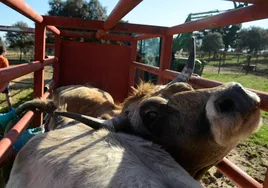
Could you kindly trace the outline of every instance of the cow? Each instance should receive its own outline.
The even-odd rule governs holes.
[[[21,105],[16,109],[16,113],[20,116],[27,110],[33,110],[37,109],[43,112],[47,112],[48,114],[45,127],[49,130],[52,128],[46,125],[49,125],[51,113],[55,110],[65,110],[69,112],[73,112],[90,116],[97,118],[104,119],[110,119],[118,115],[121,111],[121,106],[115,103],[113,98],[109,93],[97,88],[87,85],[69,85],[67,86],[62,86],[53,91],[49,99],[45,99],[45,100],[37,98],[26,102]],[[7,132],[14,126],[14,122],[10,122],[6,128],[5,132]]]
[[[184,81],[189,78],[180,76],[165,86],[157,86],[147,83],[141,84],[137,90],[124,102],[121,113],[108,121],[69,112],[54,112],[54,125],[56,129],[47,133],[35,136],[24,146],[17,156],[7,186],[8,187],[143,187],[201,187],[197,182],[206,170],[220,161],[238,142],[243,140],[259,128],[260,112],[259,108],[260,100],[257,95],[247,90],[237,83],[232,82],[215,88],[195,90],[189,85],[177,81]],[[66,118],[61,116],[73,118],[82,122]],[[194,60],[193,55],[188,60]]]
[[[37,108],[43,111],[49,111],[59,109],[86,115],[98,118],[105,119],[110,119],[120,113],[120,109],[119,105],[115,104],[114,100],[110,94],[100,89],[91,86],[85,85],[70,85],[64,86],[58,88],[52,93],[52,97],[46,100],[36,99],[26,102],[22,105],[17,108],[16,111],[17,114],[21,114],[25,109],[35,109]]]

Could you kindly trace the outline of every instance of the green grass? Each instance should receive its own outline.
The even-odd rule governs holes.
[[[33,97],[33,89],[31,88],[27,88],[29,89],[21,89],[11,90],[12,102],[13,107],[17,107],[21,104],[27,101],[32,99]],[[5,94],[0,94],[0,113],[4,113],[8,111],[8,106],[6,102]]]
[[[261,126],[261,128],[255,133],[250,137],[247,140],[247,142],[252,143],[254,144],[263,146],[268,147],[268,126]]]
[[[225,82],[229,82],[233,81],[241,83],[244,87],[250,88],[262,91],[268,92],[268,79],[260,76],[250,75],[252,74],[245,75],[245,73],[237,73],[233,74],[229,73],[223,73],[219,74],[211,73],[204,73],[203,72],[202,77],[218,81]]]
[[[260,76],[250,75],[251,74],[245,75],[245,73],[237,73],[233,74],[229,73],[224,74],[208,73],[204,73],[203,72],[202,77],[207,78],[213,80],[224,82],[229,82],[233,81],[241,83],[244,87],[250,88],[266,92],[268,92],[268,79]],[[262,117],[267,118],[268,118],[268,112],[262,111],[261,113]]]

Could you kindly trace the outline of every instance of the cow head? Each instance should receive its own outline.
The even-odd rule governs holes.
[[[121,131],[140,136],[159,144],[174,157],[174,159],[190,173],[194,178],[199,179],[207,169],[219,162],[238,142],[246,138],[250,135],[258,128],[260,117],[260,112],[259,108],[260,99],[256,94],[249,91],[244,88],[238,83],[231,82],[215,88],[194,90],[190,85],[178,81],[186,81],[189,77],[180,77],[165,86],[156,86],[146,83],[141,85],[134,91],[133,95],[126,99],[121,114],[111,120],[104,121],[91,118],[82,122],[95,127],[93,128],[97,129],[103,127],[115,131]]]

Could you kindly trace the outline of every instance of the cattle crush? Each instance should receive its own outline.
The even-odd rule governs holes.
[[[34,55],[35,61],[0,70],[0,84],[7,82],[29,73],[34,72],[34,97],[47,98],[52,90],[60,86],[74,84],[91,84],[110,93],[116,101],[122,101],[127,95],[129,90],[134,84],[135,71],[140,70],[149,72],[158,76],[157,84],[166,84],[169,80],[174,78],[181,73],[170,70],[173,35],[195,31],[210,28],[214,28],[256,20],[268,18],[268,2],[265,0],[241,0],[238,2],[243,2],[252,3],[252,5],[226,12],[213,16],[171,27],[166,27],[124,23],[119,22],[122,18],[139,4],[143,0],[119,0],[116,6],[105,21],[91,20],[86,20],[75,18],[71,18],[48,16],[42,16],[30,7],[22,0],[1,0],[0,2],[15,10],[35,22],[35,46]],[[0,165],[7,158],[13,145],[24,130],[26,129],[29,122],[33,120],[35,125],[40,125],[42,121],[42,114],[32,111],[28,111],[0,142]],[[157,37],[161,37],[161,42],[160,63],[159,67],[147,65],[136,61],[137,53],[137,44],[139,40],[144,40]],[[228,159],[224,158],[217,166],[218,169],[240,187],[268,187],[268,170],[263,186],[255,180],[233,164]],[[208,88],[217,86],[222,84],[222,83],[198,77],[192,76],[189,83],[196,88]],[[54,57],[45,59],[46,41],[46,29],[54,34],[55,38],[55,43],[53,47],[55,51]],[[53,65],[54,69],[54,75],[48,91],[44,92],[44,66]],[[113,41],[127,42],[127,45],[102,44],[102,43],[87,42],[71,40],[75,38],[92,39],[99,39]],[[260,96],[261,100],[261,109],[268,112],[268,94],[261,91],[251,90]],[[73,28],[82,30],[84,31],[72,31],[57,28]],[[125,34],[127,33],[135,33],[135,36]]]

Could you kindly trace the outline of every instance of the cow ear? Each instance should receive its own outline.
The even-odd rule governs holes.
[[[159,97],[154,97],[144,100],[140,107],[140,116],[142,120],[144,125],[153,135],[158,136],[160,135],[164,126],[164,123],[166,119],[167,112],[166,107],[167,109],[166,103],[167,105],[167,100],[163,98]]]

